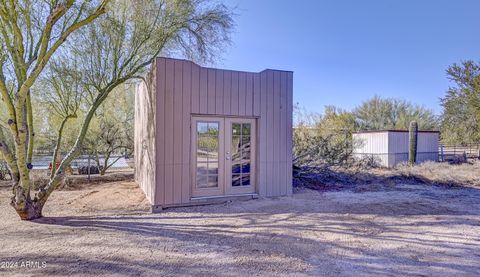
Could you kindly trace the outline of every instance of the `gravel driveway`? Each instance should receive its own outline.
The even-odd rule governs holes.
[[[21,222],[8,205],[9,191],[7,187],[0,187],[0,265],[13,265],[10,269],[0,269],[0,275],[15,276],[82,276],[86,275],[105,276],[219,276],[312,275],[335,276],[396,275],[471,276],[480,275],[480,190],[475,188],[449,188],[419,185],[371,186],[356,191],[321,192],[306,190],[297,191],[291,198],[262,199],[208,206],[170,209],[158,214],[146,213],[147,205],[140,190],[132,183],[119,182],[92,186],[78,190],[55,192],[45,211],[46,218],[33,222]]]

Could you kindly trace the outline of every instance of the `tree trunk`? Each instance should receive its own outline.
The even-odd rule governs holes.
[[[44,205],[44,201],[34,201],[30,199],[26,200],[22,205],[17,205],[17,204],[13,198],[11,204],[21,219],[22,220],[31,220],[38,219],[42,217],[43,217],[42,213]]]

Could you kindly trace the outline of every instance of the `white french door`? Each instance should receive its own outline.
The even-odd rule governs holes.
[[[198,117],[193,117],[192,122],[192,180],[192,197],[220,196],[227,195],[246,194],[255,192],[255,180],[256,130],[255,119],[248,118]]]

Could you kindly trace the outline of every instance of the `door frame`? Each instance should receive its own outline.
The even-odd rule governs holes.
[[[224,167],[225,163],[224,158],[225,157],[224,152],[225,147],[224,144],[224,118],[217,117],[213,116],[192,116],[191,141],[191,171],[191,197],[203,197],[222,196],[225,194],[224,189],[224,182],[225,171]],[[197,163],[197,122],[218,122],[219,126],[218,143],[218,187],[210,188],[202,188],[200,189],[196,187]]]
[[[257,178],[257,144],[258,136],[257,121],[258,117],[209,115],[191,114],[191,137],[190,158],[191,162],[190,169],[191,186],[190,187],[191,198],[212,197],[226,197],[234,195],[249,194],[253,194],[257,192],[258,185]],[[197,160],[197,122],[219,122],[219,159],[218,188],[196,188]],[[251,123],[251,151],[250,179],[251,185],[245,188],[237,188],[231,186],[231,164],[229,160],[230,167],[227,171],[226,150],[231,148],[231,134],[227,136],[227,130],[231,130],[231,122],[246,123]]]
[[[228,155],[230,159],[227,159],[227,153],[225,160],[225,175],[224,179],[225,183],[225,195],[248,194],[255,193],[256,189],[256,146],[257,134],[256,123],[256,119],[240,117],[230,117],[225,119],[225,146],[226,152],[230,152],[232,144],[232,123],[251,123],[250,145],[250,185],[245,187],[232,187],[232,162],[231,155]]]

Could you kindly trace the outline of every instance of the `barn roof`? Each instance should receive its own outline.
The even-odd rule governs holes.
[[[406,130],[390,129],[387,129],[383,130],[367,130],[355,132],[352,134],[356,134],[373,133],[379,133],[390,132],[407,133],[410,131]],[[440,133],[440,131],[436,130],[418,130],[418,133]]]

